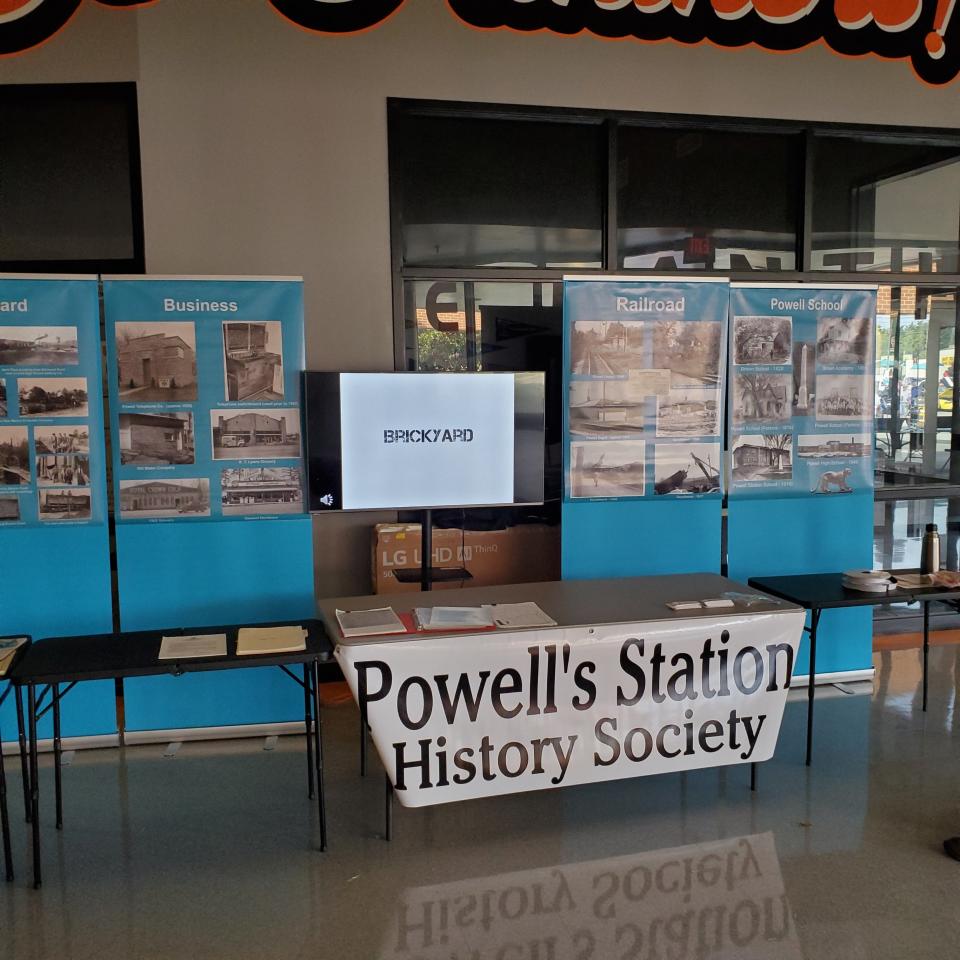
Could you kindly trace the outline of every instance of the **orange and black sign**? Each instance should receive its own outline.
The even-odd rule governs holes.
[[[840,55],[856,57],[872,54],[887,59],[908,60],[919,77],[930,84],[947,84],[960,73],[960,14],[953,16],[957,0],[446,0],[453,13],[466,24],[481,29],[510,29],[523,32],[546,31],[568,36],[586,32],[602,38],[656,42],[670,39],[687,45],[705,42],[730,48],[754,45],[774,52],[792,52],[819,42]],[[407,0],[264,0],[285,18],[305,29],[330,34],[352,34],[378,26],[403,7]],[[20,52],[43,42],[63,27],[84,0],[0,0],[0,54]],[[114,7],[136,7],[161,0],[86,0]]]

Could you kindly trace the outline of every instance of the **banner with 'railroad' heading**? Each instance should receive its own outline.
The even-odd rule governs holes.
[[[365,712],[379,754],[403,806],[422,806],[480,797],[707,767],[766,761],[774,752],[804,620],[800,609],[780,612],[484,635],[482,644],[461,636],[338,645],[336,655],[354,696]]]

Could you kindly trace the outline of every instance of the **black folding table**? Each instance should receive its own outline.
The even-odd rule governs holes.
[[[2,835],[5,875],[8,882],[13,880],[14,876],[5,768],[2,747],[2,735],[0,735],[0,831]],[[16,689],[16,700],[19,731],[23,730],[22,713],[22,700],[19,689],[14,687],[10,676],[14,666],[22,657],[30,643],[29,635],[19,634],[9,637],[0,637],[0,640],[22,639],[26,641],[15,653],[4,678],[9,681],[0,697],[0,708],[6,700],[12,690]],[[26,760],[21,739],[21,761],[23,776],[26,783]],[[24,792],[25,806],[27,799],[27,791],[25,786]]]
[[[923,621],[923,657],[922,710],[927,710],[929,632],[929,603],[936,601],[960,600],[960,588],[930,587],[904,587],[884,593],[861,592],[845,588],[842,583],[842,573],[829,573],[750,578],[748,582],[751,587],[810,610],[810,625],[803,627],[810,637],[810,656],[806,744],[806,764],[810,766],[812,758],[813,723],[815,688],[817,634],[821,615],[824,610],[901,603],[919,603],[922,609]],[[910,574],[915,575],[917,571],[901,571],[903,575]],[[893,577],[898,575],[898,571],[892,571]]]
[[[51,638],[32,643],[8,672],[20,702],[21,691],[26,687],[28,738],[24,736],[22,710],[17,714],[20,725],[21,760],[26,769],[25,782],[29,784],[28,819],[31,823],[35,889],[42,883],[40,841],[37,723],[47,712],[52,711],[57,830],[63,827],[61,760],[60,702],[77,683],[85,681],[271,666],[278,667],[303,689],[307,744],[308,796],[318,800],[321,851],[326,849],[326,828],[319,681],[319,663],[332,660],[332,646],[320,621],[310,620],[295,622],[200,627]],[[238,629],[245,626],[299,626],[307,630],[306,648],[300,651],[261,655],[237,655],[236,646]],[[227,655],[222,657],[158,660],[162,637],[219,633],[227,635]],[[302,680],[290,668],[302,664]]]

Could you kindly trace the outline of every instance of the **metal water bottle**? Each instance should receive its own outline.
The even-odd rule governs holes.
[[[922,541],[921,558],[921,574],[932,574],[940,571],[940,540],[937,525],[929,522],[926,526],[926,531]]]

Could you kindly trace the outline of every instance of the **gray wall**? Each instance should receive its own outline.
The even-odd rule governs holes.
[[[393,363],[385,101],[388,96],[958,127],[957,87],[933,88],[919,82],[905,63],[838,58],[818,46],[787,57],[749,49],[734,51],[700,47],[477,31],[457,21],[443,0],[410,0],[397,15],[376,30],[350,38],[312,35],[283,20],[260,0],[162,0],[137,12],[105,8],[87,1],[67,28],[40,50],[0,61],[0,83],[137,80],[139,90],[147,262],[150,273],[303,275],[306,281],[307,363],[315,369],[391,370]],[[368,587],[369,525],[378,518],[365,515],[316,521],[318,589],[323,595],[363,591]]]

